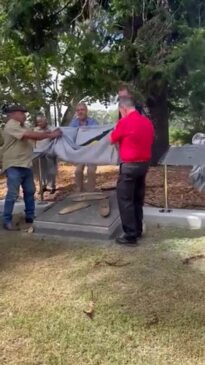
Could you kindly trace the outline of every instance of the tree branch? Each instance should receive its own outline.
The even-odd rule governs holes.
[[[58,15],[67,8],[70,4],[70,0],[69,0],[64,6],[55,13],[54,12],[53,16],[57,16]]]
[[[89,1],[90,0],[85,0],[80,13],[71,21],[71,24],[75,22],[77,19],[81,17],[81,15],[83,15],[84,10],[86,6]]]

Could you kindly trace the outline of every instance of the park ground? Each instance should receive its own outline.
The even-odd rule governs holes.
[[[187,231],[148,227],[146,237],[142,240],[137,248],[120,248],[115,243],[87,241],[37,236],[31,233],[23,232],[16,234],[0,232],[0,365],[186,365],[205,365],[205,303],[205,245],[204,231]],[[205,205],[205,196],[194,190],[188,181],[189,169],[169,169],[169,189],[170,203],[172,207],[199,207],[203,209]],[[163,207],[163,170],[159,167],[151,170],[147,179],[147,188],[146,203]],[[73,189],[73,166],[61,165],[58,180],[59,189],[54,199],[61,199]],[[117,175],[116,169],[102,166],[98,171],[97,188],[115,186]],[[5,195],[5,181],[2,177],[0,181],[0,199]]]
[[[36,236],[28,233],[11,234],[0,231],[0,294],[0,365],[177,365],[205,365],[205,307],[204,303],[205,293],[205,246],[204,231],[195,231],[169,230],[149,227],[146,238],[142,240],[137,248],[120,248],[115,243],[89,242]]]

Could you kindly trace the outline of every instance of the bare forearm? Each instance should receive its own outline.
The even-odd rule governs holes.
[[[28,131],[27,130],[23,136],[24,139],[28,139],[38,141],[49,138],[51,138],[51,136],[52,136],[50,131],[42,132]]]

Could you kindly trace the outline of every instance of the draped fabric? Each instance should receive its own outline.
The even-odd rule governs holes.
[[[117,165],[119,162],[118,152],[116,146],[110,144],[109,139],[109,134],[113,128],[113,125],[108,125],[106,126],[102,126],[82,127],[78,128],[68,127],[61,127],[62,133],[63,133],[61,137],[57,139],[46,143],[39,147],[34,150],[35,154],[45,154],[49,156],[54,156],[63,161],[68,162],[75,164],[82,164],[105,165]]]

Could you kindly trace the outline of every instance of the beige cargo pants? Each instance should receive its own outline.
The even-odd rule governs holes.
[[[84,172],[86,166],[87,168],[87,182],[85,190],[91,192],[95,191],[96,181],[96,173],[97,167],[98,166],[89,164],[87,165],[77,165],[75,171],[75,177],[76,191],[78,192],[82,192],[84,189]]]

